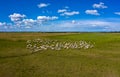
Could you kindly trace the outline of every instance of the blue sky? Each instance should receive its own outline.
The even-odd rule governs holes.
[[[120,31],[120,4],[119,0],[1,0],[0,3],[1,7],[0,8],[0,31],[45,31],[49,32],[54,31],[79,31],[77,32],[85,31],[89,32],[100,31]]]

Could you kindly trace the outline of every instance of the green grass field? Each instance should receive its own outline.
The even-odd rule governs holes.
[[[120,33],[0,33],[0,77],[120,77]],[[74,40],[72,41],[79,40],[83,40],[88,41],[95,42],[94,47],[95,48],[87,49],[75,49],[69,50],[71,49],[66,50],[62,50],[58,51],[54,50],[41,51],[36,53],[31,54],[29,50],[27,49],[26,48],[26,41],[29,40],[36,39],[39,38],[57,40]]]

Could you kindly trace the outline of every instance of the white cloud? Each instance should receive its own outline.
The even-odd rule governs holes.
[[[43,8],[49,6],[51,4],[41,3],[37,5],[39,8]]]
[[[120,15],[120,12],[116,12],[113,14]]]
[[[49,17],[51,16],[38,16],[37,19],[33,20],[35,19],[24,19],[20,21],[15,22],[13,25],[19,28],[22,27],[27,28],[31,28],[35,26],[35,25],[38,26],[43,25],[43,24],[48,22],[49,21],[58,19],[58,17],[54,16]]]
[[[58,13],[62,13],[68,11],[65,9],[60,9],[59,8]]]
[[[74,11],[70,12],[65,12],[59,15],[64,16],[71,16],[81,14],[77,11]]]
[[[100,15],[97,10],[86,10],[85,12],[86,14],[95,15]]]
[[[103,26],[110,25],[109,22],[100,20],[85,20],[83,21],[87,23],[80,22],[79,20],[80,23],[79,24],[84,25],[88,26],[87,25],[92,27],[93,25],[93,27],[98,26]]]
[[[71,11],[67,8],[70,8],[67,6],[63,7],[66,9],[60,9],[56,12],[60,13],[61,16],[71,16],[80,14],[80,12],[78,11]]]
[[[32,23],[36,22],[36,20],[30,19],[24,19],[23,22],[28,23]]]
[[[58,17],[56,16],[51,16],[53,17],[47,16],[39,16],[38,15],[37,20],[43,21],[54,20],[58,19]]]
[[[0,23],[0,31],[4,31],[5,29],[5,32],[8,28],[12,28],[13,25],[11,23],[1,22]]]
[[[11,21],[16,22],[16,21],[20,21],[27,16],[23,14],[23,15],[18,13],[14,13],[10,15],[9,16],[11,20]]]
[[[20,29],[29,29],[34,27],[34,28],[38,26],[45,25],[43,24],[48,24],[48,21],[50,21],[58,19],[58,17],[56,16],[37,16],[37,18],[35,19],[28,19],[24,18],[26,17],[26,15],[17,13],[12,13],[14,14],[9,15],[9,17],[11,20],[12,21],[15,23],[4,23],[0,22],[0,27],[0,28],[4,28],[2,27],[1,26],[2,26],[6,27],[10,29],[17,29],[15,30]]]
[[[103,20],[71,20],[73,21],[69,20],[71,21],[67,20],[66,21],[62,21],[56,24],[50,26],[53,27],[54,30],[52,31],[120,31],[120,26],[119,28],[120,23],[118,22],[114,22]]]
[[[100,19],[96,20],[70,20],[56,21],[45,23],[40,24],[37,22],[40,22],[36,19],[37,20],[29,19],[23,19],[21,22],[23,23],[19,26],[17,26],[13,24],[9,25],[11,24],[5,23],[8,24],[4,26],[0,26],[0,31],[20,31],[18,30],[25,31],[58,31],[56,32],[61,31],[120,31],[120,26],[119,28],[120,23],[120,21],[119,23],[120,19],[117,19],[119,21],[116,21],[116,19],[105,19],[104,20],[102,19],[98,20]],[[0,24],[3,24],[2,21]]]
[[[71,23],[74,24],[77,22],[74,20],[72,20]]]
[[[29,19],[25,19],[21,22],[24,22],[22,23],[28,27],[29,26],[35,25],[37,22],[37,20]]]
[[[100,4],[93,4],[93,8],[100,8],[105,9],[103,8],[107,8],[109,7],[105,6],[103,2],[98,3]]]
[[[0,26],[3,26],[7,24],[5,22],[1,23],[3,22],[0,22]]]
[[[68,9],[70,7],[66,6],[64,8]]]

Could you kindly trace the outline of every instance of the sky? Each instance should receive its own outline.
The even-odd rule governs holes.
[[[116,31],[120,31],[120,4],[119,0],[0,0],[0,32],[13,32],[25,31],[44,32],[103,32]]]

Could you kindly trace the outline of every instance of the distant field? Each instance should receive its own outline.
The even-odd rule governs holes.
[[[120,77],[120,33],[0,33],[0,77]],[[31,54],[29,50],[27,49],[26,48],[26,41],[29,40],[36,39],[38,38],[47,39],[67,41],[65,40],[71,40],[75,41],[78,40],[82,40],[86,41],[95,42],[94,47],[95,48],[85,49],[72,49],[56,51],[57,50],[50,50],[42,51],[35,53]]]

